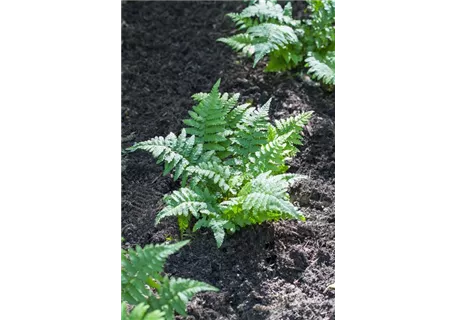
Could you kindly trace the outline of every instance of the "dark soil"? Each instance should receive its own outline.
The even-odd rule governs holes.
[[[271,118],[282,118],[301,111],[314,110],[312,122],[304,129],[305,143],[291,165],[290,171],[306,174],[310,178],[291,189],[292,199],[306,215],[307,222],[284,221],[248,227],[227,238],[221,248],[217,249],[211,232],[203,231],[192,235],[192,242],[168,260],[166,271],[173,275],[207,282],[219,288],[219,293],[199,293],[188,306],[188,319],[335,319],[335,294],[326,288],[335,281],[335,233],[334,180],[335,176],[334,115],[334,93],[328,92],[306,78],[285,74],[266,74],[262,72],[264,64],[252,69],[252,62],[240,58],[224,44],[215,42],[217,38],[228,35],[235,29],[226,14],[246,6],[243,2],[170,2],[126,2],[122,4],[122,148],[128,147],[135,142],[178,131],[182,128],[182,120],[193,105],[192,94],[209,91],[218,78],[222,79],[221,92],[240,92],[243,101],[251,99],[259,105],[272,97]],[[179,187],[169,176],[163,177],[161,168],[148,153],[137,152],[122,157],[122,235],[127,246],[164,242],[168,237],[179,238],[176,220],[170,219],[155,227],[153,222],[156,214],[161,208],[163,195]]]

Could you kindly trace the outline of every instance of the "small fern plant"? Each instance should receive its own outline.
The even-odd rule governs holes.
[[[327,84],[335,84],[334,68],[335,38],[335,0],[317,0],[309,1],[308,9],[310,13],[310,19],[296,20],[292,18],[292,6],[290,2],[282,8],[276,1],[270,0],[251,1],[249,6],[239,13],[229,13],[228,15],[235,23],[240,33],[226,38],[221,38],[217,40],[228,45],[233,49],[249,57],[254,56],[253,67],[266,56],[268,56],[268,63],[265,69],[266,72],[273,72],[289,70],[305,66],[310,67],[309,73],[315,78]]]
[[[165,137],[157,137],[133,145],[128,151],[143,150],[149,152],[157,159],[157,163],[164,163],[164,174],[172,173],[174,180],[180,179],[181,188],[164,197],[165,207],[156,217],[156,223],[167,217],[177,216],[181,233],[188,230],[194,218],[193,232],[203,227],[212,229],[218,247],[220,247],[225,237],[226,232],[232,233],[243,226],[282,219],[296,219],[305,220],[304,216],[289,200],[288,187],[295,181],[305,176],[284,173],[288,170],[287,161],[298,153],[298,146],[302,144],[301,131],[311,118],[311,112],[305,112],[286,119],[276,120],[274,124],[269,122],[269,108],[271,99],[258,109],[247,104],[238,104],[239,94],[219,94],[220,79],[209,92],[192,95],[198,104],[189,112],[190,118],[183,121],[186,126],[177,137],[173,132]]]
[[[121,279],[122,287],[121,291],[122,303],[122,320],[173,320],[175,312],[185,316],[186,314],[186,305],[191,298],[197,293],[204,291],[218,291],[218,289],[205,283],[192,280],[169,277],[163,274],[165,262],[168,256],[178,251],[182,246],[186,245],[189,241],[183,241],[178,243],[170,244],[148,245],[143,248],[137,246],[136,249],[122,250],[122,264]],[[129,313],[127,311],[126,303],[134,306],[133,310]]]
[[[235,23],[238,29],[243,32],[227,38],[220,38],[217,40],[226,44],[236,51],[239,51],[245,55],[254,57],[254,61],[253,66],[255,67],[258,62],[267,55],[269,56],[269,63],[264,71],[281,71],[291,69],[297,66],[303,59],[303,50],[300,38],[302,36],[301,21],[292,18],[292,8],[290,2],[283,8],[274,1],[268,0],[260,0],[252,3],[240,13],[229,13],[228,15]]]

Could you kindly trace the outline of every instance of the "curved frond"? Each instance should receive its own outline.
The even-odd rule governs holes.
[[[158,164],[164,162],[164,169],[163,176],[174,170],[174,180],[176,180],[183,175],[183,181],[186,180],[187,174],[186,176],[185,168],[191,164],[197,163],[201,161],[207,161],[214,158],[214,152],[204,152],[203,145],[195,142],[195,136],[187,137],[185,129],[183,129],[181,134],[177,137],[174,133],[170,133],[166,138],[160,137],[156,137],[149,140],[137,143],[126,150],[130,151],[143,150],[151,153],[156,158]]]

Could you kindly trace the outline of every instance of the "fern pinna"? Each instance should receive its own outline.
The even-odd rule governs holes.
[[[240,33],[227,38],[219,38],[218,41],[225,43],[235,50],[240,52],[247,56],[254,56],[254,66],[267,55],[269,59],[265,71],[272,72],[289,70],[304,66],[310,67],[309,72],[315,78],[327,84],[335,84],[335,68],[334,64],[335,42],[335,0],[309,0],[307,9],[311,18],[303,20],[295,20],[292,16],[292,7],[290,1],[283,8],[274,0],[259,0],[250,2],[249,6],[239,13],[233,13],[227,14],[235,23]]]
[[[163,274],[164,265],[168,256],[178,251],[182,246],[186,245],[189,241],[183,241],[178,243],[170,244],[148,245],[143,248],[137,246],[136,249],[122,250],[122,269],[121,273],[122,285],[121,295],[122,299],[122,320],[173,320],[175,311],[181,315],[186,315],[186,305],[191,298],[197,293],[203,291],[218,291],[218,289],[208,284],[192,280],[169,277]],[[126,303],[134,306],[133,310],[129,313],[127,311]]]
[[[157,159],[157,163],[164,163],[164,174],[172,173],[175,181],[180,178],[181,188],[164,197],[165,207],[156,217],[156,224],[166,217],[177,216],[181,232],[186,231],[192,221],[196,221],[193,225],[193,231],[203,228],[209,228],[213,231],[218,247],[222,244],[227,231],[231,233],[243,226],[281,219],[305,219],[301,212],[290,203],[287,190],[292,182],[304,176],[284,173],[288,170],[287,161],[298,153],[298,146],[302,144],[301,131],[310,119],[311,112],[305,112],[286,119],[278,120],[273,124],[269,122],[269,108],[271,99],[258,109],[248,104],[238,104],[239,94],[219,93],[220,79],[209,93],[200,93],[193,96],[197,103],[189,113],[190,119],[184,120],[185,127],[177,137],[173,132],[166,137],[156,137],[146,141],[134,144],[128,151],[142,150],[150,152]]]

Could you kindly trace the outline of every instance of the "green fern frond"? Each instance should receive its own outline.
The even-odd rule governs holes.
[[[244,116],[244,114],[250,109],[254,110],[253,109],[250,103],[245,103],[234,108],[228,113],[227,118],[228,127],[232,130],[236,130],[236,128],[238,124]]]
[[[292,16],[292,7],[291,2],[289,2],[284,6],[283,11],[283,15],[291,18]]]
[[[192,95],[192,97],[195,101],[200,102],[206,99],[209,95],[208,93],[204,93],[200,92],[202,93],[197,93]]]
[[[231,222],[219,216],[207,216],[197,221],[197,222],[194,226],[193,230],[194,232],[198,230],[203,227],[210,228],[214,235],[216,241],[217,247],[220,247],[222,244],[226,234],[225,229],[232,231],[236,230],[235,229],[235,225]]]
[[[182,247],[188,243],[188,241],[184,241],[173,244],[149,245],[142,248],[138,246],[134,249],[129,249],[128,251],[122,250],[122,270],[121,274],[122,284],[122,300],[134,305],[147,301],[151,297],[152,293],[146,286],[147,285],[156,289],[159,285],[158,281],[161,279],[160,273],[163,272],[164,264],[168,256],[176,252]]]
[[[230,37],[226,38],[225,37],[217,39],[218,42],[221,42],[226,44],[231,47],[234,51],[242,52],[244,54],[249,57],[253,55],[255,53],[254,40],[248,33],[239,33],[241,34],[234,35]]]
[[[275,3],[271,1],[260,1],[260,2],[249,6],[232,19],[236,22],[242,19],[245,22],[249,21],[254,18],[257,18],[260,23],[267,22],[272,22],[294,26],[299,25],[299,21],[293,19],[291,15],[291,2],[287,3],[286,10],[283,9],[280,5]]]
[[[321,61],[312,56],[305,60],[310,68],[308,73],[312,74],[312,77],[326,84],[335,85],[335,59],[334,54],[329,53],[326,60]]]
[[[201,181],[210,182],[217,186],[225,193],[229,192],[233,194],[236,192],[230,186],[229,182],[232,177],[234,173],[231,167],[227,166],[214,162],[205,162],[197,165],[188,167],[187,169],[192,175],[191,185],[194,186],[198,185]]]
[[[302,54],[302,43],[298,42],[297,43],[289,44],[280,48],[269,53],[269,60],[264,72],[276,72],[294,69],[303,61],[304,57]]]
[[[183,129],[181,134],[177,137],[174,133],[170,133],[166,138],[160,137],[156,137],[147,141],[137,143],[126,150],[130,151],[143,150],[151,153],[157,160],[157,164],[164,162],[164,169],[163,176],[174,170],[174,180],[176,180],[182,176],[183,183],[184,185],[189,174],[184,170],[191,164],[195,164],[204,161],[214,160],[214,152],[203,152],[203,145],[195,142],[195,136],[187,137],[185,129]]]
[[[296,181],[305,178],[305,176],[297,174],[290,174],[290,173],[275,175],[271,175],[271,172],[264,172],[257,177],[251,181],[250,188],[249,192],[256,192],[269,194],[277,197],[281,199],[288,199],[288,195],[287,191],[290,185]]]
[[[254,67],[266,55],[286,48],[290,45],[299,45],[299,41],[295,32],[291,27],[284,25],[279,25],[271,23],[265,23],[248,28],[246,33],[238,34],[228,38],[221,38],[217,40],[230,46],[234,51],[241,51],[248,56],[254,55]]]
[[[259,151],[255,152],[252,156],[249,157],[250,163],[247,164],[249,170],[252,174],[256,175],[260,173],[270,171],[275,174],[284,172],[289,168],[285,164],[285,160],[291,155],[292,149],[287,145],[287,141],[292,133],[287,133],[280,136],[276,136],[273,140],[262,146]]]
[[[211,91],[208,95],[200,94],[196,98],[201,100],[199,104],[193,107],[193,111],[188,111],[192,119],[186,119],[182,122],[187,125],[186,131],[196,137],[196,142],[202,144],[205,151],[206,150],[225,151],[225,147],[227,139],[226,136],[228,134],[227,127],[226,117],[232,106],[236,103],[239,96],[234,96],[229,98],[228,94],[225,94],[221,97],[219,92],[220,78],[213,87]]]
[[[308,112],[305,112],[298,115],[294,116],[284,119],[275,120],[275,128],[271,124],[270,129],[269,141],[271,141],[278,136],[289,134],[288,138],[285,142],[288,148],[290,148],[292,152],[291,152],[290,156],[294,156],[299,151],[296,145],[302,145],[302,138],[301,133],[304,126],[308,124],[313,112],[312,111]]]
[[[277,196],[265,193],[253,192],[246,197],[243,202],[242,209],[245,211],[251,211],[253,215],[258,217],[262,214],[260,222],[264,220],[264,218],[269,219],[271,212],[275,212],[285,214],[287,214],[293,218],[297,219],[301,219],[303,216],[288,200],[284,200],[277,197]]]
[[[205,291],[218,291],[218,289],[205,283],[193,280],[169,277],[165,276],[161,287],[157,290],[158,296],[165,297],[167,303],[163,303],[163,299],[156,299],[153,301],[152,306],[158,307],[165,312],[165,316],[167,320],[174,319],[174,311],[183,316],[187,316],[186,309],[186,305],[195,294]]]
[[[181,216],[188,217],[192,214],[195,218],[199,218],[201,214],[207,214],[214,213],[218,210],[211,203],[215,201],[208,192],[204,193],[201,189],[195,187],[191,189],[187,188],[183,188],[174,191],[170,194],[164,197],[164,201],[167,206],[157,214],[155,224],[158,224],[163,218],[171,216]]]
[[[269,99],[264,105],[257,110],[254,108],[247,108],[243,114],[236,127],[236,131],[230,139],[232,143],[229,149],[233,154],[243,156],[242,160],[244,162],[248,161],[248,155],[256,152],[260,150],[261,146],[267,143],[267,139],[269,119],[269,110],[271,99]]]
[[[141,249],[138,245],[136,249],[122,250],[122,320],[173,320],[175,312],[185,316],[186,314],[186,305],[193,296],[198,293],[204,291],[218,291],[218,289],[205,283],[192,280],[162,276],[163,269],[166,258],[188,243],[188,241],[184,241],[172,244],[148,245]],[[125,301],[135,306],[132,311],[128,314]],[[147,312],[150,306],[153,311],[147,314]]]
[[[300,43],[299,42],[298,38],[294,31],[291,27],[284,25],[278,25],[269,23],[265,23],[260,25],[251,27],[247,30],[248,34],[253,38],[253,45],[255,54],[253,67],[266,55],[274,51],[280,50],[282,48],[286,47],[287,45]]]
[[[229,93],[224,93],[221,98],[223,109],[228,113],[235,107],[239,99],[240,95],[239,93],[232,94],[231,97]]]
[[[296,175],[289,175],[291,174],[271,176],[271,172],[267,172],[260,175],[254,179],[241,190],[238,197],[222,202],[221,205],[224,214],[241,227],[246,225],[260,223],[269,220],[288,219],[292,218],[294,219],[305,220],[303,214],[289,202],[289,197],[287,193],[290,182],[303,177]]]
[[[146,303],[142,303],[134,307],[132,311],[129,314],[127,311],[127,304],[123,301],[122,306],[121,320],[165,320],[165,314],[163,311],[157,310],[152,311],[148,313],[147,312],[150,307],[151,306],[144,304]]]

